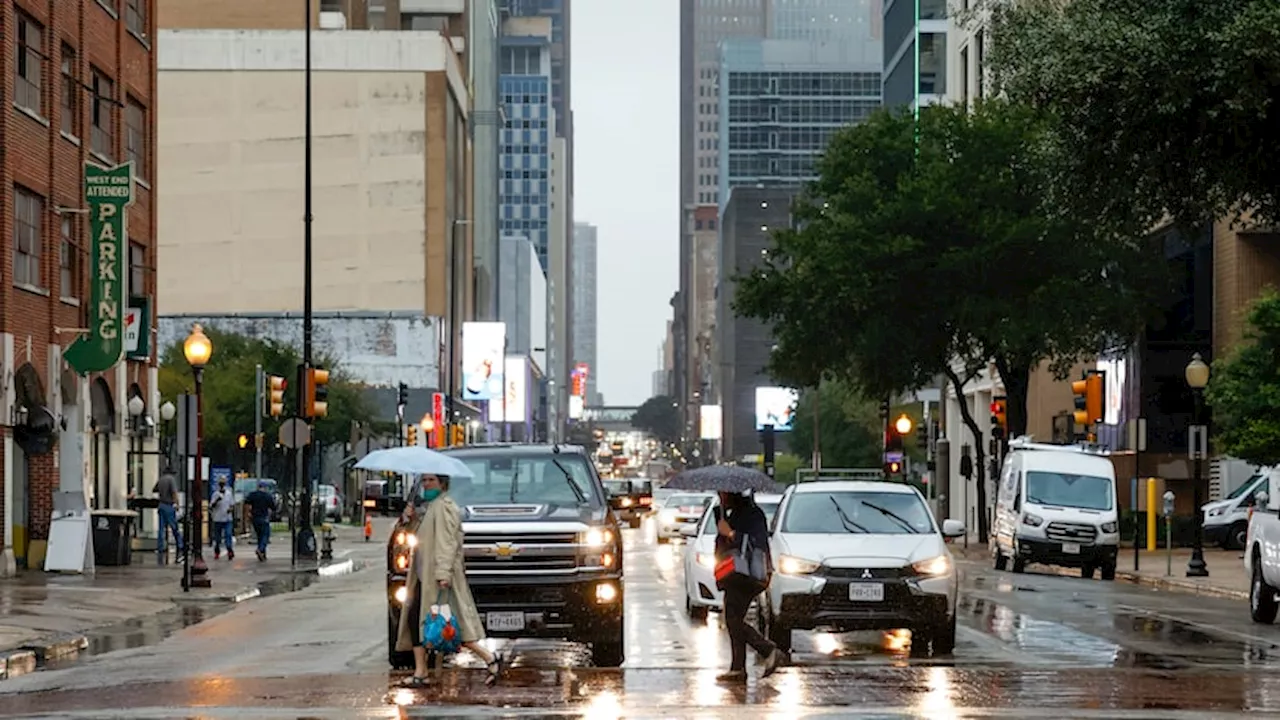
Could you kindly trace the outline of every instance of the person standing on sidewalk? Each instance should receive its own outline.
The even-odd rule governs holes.
[[[159,522],[157,549],[158,558],[162,563],[167,557],[167,541],[169,530],[173,533],[177,552],[181,555],[185,550],[182,534],[177,521],[177,510],[178,496],[176,480],[174,475],[170,473],[163,473],[152,490],[158,498],[157,510]]]
[[[252,523],[257,537],[257,548],[256,555],[260,561],[265,561],[268,542],[270,537],[270,525],[272,515],[276,508],[276,500],[269,491],[270,487],[268,482],[260,481],[257,489],[245,498],[245,504],[250,507]]]
[[[227,482],[225,478],[219,478],[219,486],[212,497],[210,505],[211,514],[214,525],[214,554],[215,560],[219,558],[221,553],[221,547],[225,541],[229,561],[235,558],[233,546],[232,515],[234,504],[234,494],[227,488]]]

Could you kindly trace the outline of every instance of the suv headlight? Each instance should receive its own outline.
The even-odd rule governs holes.
[[[611,528],[604,527],[599,528],[591,528],[580,534],[579,542],[584,545],[594,548],[603,547],[612,543],[614,539],[614,534]]]
[[[941,555],[936,557],[921,561],[912,564],[912,569],[919,574],[933,577],[945,575],[951,572],[952,568],[952,562],[949,556],[945,555]]]
[[[783,555],[779,557],[778,572],[788,575],[805,575],[815,572],[821,565],[821,563],[789,555]]]
[[[1100,526],[1102,532],[1108,534],[1112,534],[1117,533],[1119,528],[1118,523],[1113,521],[1104,523]]]

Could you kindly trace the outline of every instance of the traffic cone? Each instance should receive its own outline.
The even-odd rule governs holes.
[[[364,538],[367,543],[372,539],[373,530],[371,516],[366,513],[364,525]]]

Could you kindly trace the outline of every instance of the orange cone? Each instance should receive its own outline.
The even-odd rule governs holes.
[[[371,515],[366,514],[364,526],[364,537],[366,542],[370,541],[373,533]]]

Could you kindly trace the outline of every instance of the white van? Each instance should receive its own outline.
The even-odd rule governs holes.
[[[1011,559],[1013,572],[1022,573],[1028,563],[1080,568],[1083,577],[1090,578],[1100,568],[1103,580],[1114,580],[1119,544],[1119,507],[1114,466],[1105,452],[1078,446],[1035,443],[1027,436],[1010,441],[1000,477],[990,547],[996,570],[1004,570]]]
[[[1209,502],[1202,506],[1204,539],[1206,543],[1220,545],[1223,549],[1244,548],[1247,532],[1249,510],[1255,506],[1257,494],[1267,489],[1267,472],[1259,471],[1221,500]]]

